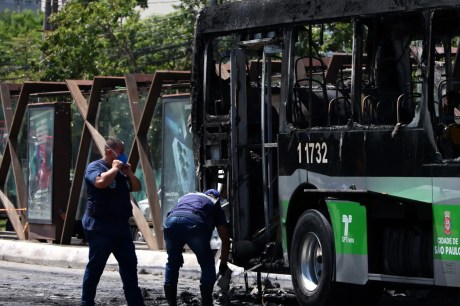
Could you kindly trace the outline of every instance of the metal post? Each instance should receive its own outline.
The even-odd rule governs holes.
[[[362,54],[362,47],[363,27],[361,22],[358,18],[353,21],[353,51],[352,64],[351,87],[352,115],[353,120],[360,123],[362,122],[361,103],[361,91],[362,69],[362,64],[361,60]]]
[[[45,32],[51,30],[50,27],[49,21],[48,20],[51,14],[51,0],[46,0],[45,3],[45,14],[44,18],[43,29]]]

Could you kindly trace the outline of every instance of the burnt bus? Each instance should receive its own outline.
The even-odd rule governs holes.
[[[235,2],[206,8],[198,15],[194,42],[191,97],[192,101],[192,123],[198,190],[219,187],[228,202],[227,210],[232,232],[231,262],[246,269],[290,274],[298,301],[303,305],[335,305],[346,298],[350,305],[370,305],[381,296],[381,289],[403,286],[431,287],[460,287],[460,144],[460,63],[457,59],[460,34],[460,1],[423,1],[352,0],[337,1],[266,0]],[[350,52],[334,52],[328,57],[320,49],[329,36],[340,34],[351,46]],[[330,31],[339,27],[350,31]]]

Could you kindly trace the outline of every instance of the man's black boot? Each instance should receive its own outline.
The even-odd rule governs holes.
[[[145,305],[141,289],[138,287],[131,287],[129,288],[123,287],[128,306],[145,306]]]
[[[169,306],[177,306],[177,285],[169,284],[168,285],[164,285],[164,288],[165,296]]]
[[[213,306],[213,295],[212,297],[213,291],[213,286],[207,286],[201,285],[200,287],[202,302],[201,306]]]

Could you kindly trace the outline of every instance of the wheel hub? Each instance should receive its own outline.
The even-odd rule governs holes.
[[[307,291],[312,292],[316,290],[320,282],[323,268],[323,262],[322,249],[320,241],[317,235],[311,232],[309,232],[304,238],[300,247],[300,275],[299,279]]]

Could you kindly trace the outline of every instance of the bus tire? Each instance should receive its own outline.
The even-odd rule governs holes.
[[[291,246],[290,259],[290,267],[292,278],[293,287],[300,305],[327,305],[332,292],[335,266],[334,259],[333,232],[330,224],[323,214],[316,210],[307,210],[302,214],[297,223],[294,232]]]

